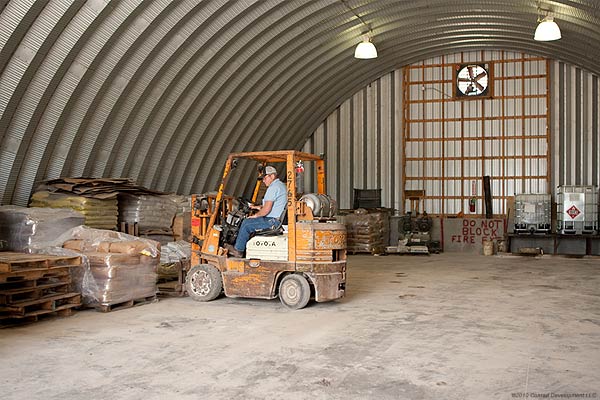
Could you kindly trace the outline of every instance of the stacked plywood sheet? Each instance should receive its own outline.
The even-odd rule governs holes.
[[[32,322],[43,316],[70,316],[74,308],[81,305],[81,295],[72,288],[71,272],[82,268],[81,257],[67,257],[9,252],[0,252],[0,326],[12,325],[23,322]]]

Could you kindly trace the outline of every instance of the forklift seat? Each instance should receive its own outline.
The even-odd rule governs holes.
[[[278,223],[272,228],[266,228],[255,231],[250,237],[251,238],[255,236],[275,236],[282,235],[284,232],[283,225],[287,225],[287,205],[278,219]]]

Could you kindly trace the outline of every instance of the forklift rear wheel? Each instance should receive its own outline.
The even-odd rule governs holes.
[[[214,266],[207,264],[203,264],[192,267],[186,276],[186,289],[190,297],[194,300],[204,302],[214,300],[222,292],[222,279],[220,271]]]
[[[292,309],[301,309],[305,307],[310,299],[310,287],[308,282],[304,276],[297,274],[291,274],[285,276],[282,280],[279,287],[279,294],[280,300],[285,307]]]

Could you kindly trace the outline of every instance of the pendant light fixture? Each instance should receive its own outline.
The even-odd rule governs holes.
[[[354,53],[354,57],[358,59],[370,59],[377,58],[377,51],[374,45],[370,40],[369,35],[363,35],[363,41],[357,45]]]
[[[372,33],[371,25],[366,23],[363,19],[351,6],[347,4],[345,0],[339,0],[360,22],[364,27],[362,31],[362,41],[355,47],[354,57],[358,59],[370,59],[377,58],[378,54],[376,49],[374,45],[371,41]]]
[[[560,29],[554,20],[552,16],[546,16],[540,21],[535,31],[534,40],[539,41],[551,41],[561,39],[561,33]]]

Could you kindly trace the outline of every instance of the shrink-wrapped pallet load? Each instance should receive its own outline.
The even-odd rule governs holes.
[[[119,232],[87,228],[82,226],[72,230],[57,240],[62,246],[64,251],[72,251],[82,255],[85,265],[84,274],[77,278],[84,296],[84,305],[92,306],[102,311],[109,311],[115,307],[128,306],[154,299],[156,292],[157,271],[160,260],[160,244],[148,239],[139,238]]]
[[[53,240],[73,228],[84,224],[84,216],[80,213],[69,208],[59,209],[54,209],[33,207],[29,208],[11,205],[6,206],[0,206],[0,237],[3,241],[3,250],[19,252],[30,253],[32,247],[38,247],[38,243],[45,243]]]
[[[118,203],[116,198],[106,199],[100,199],[75,195],[74,194],[44,191],[38,191],[31,196],[30,207],[61,208],[69,208],[79,212],[85,216],[85,225],[93,228],[102,229],[109,229],[113,230],[117,228],[118,212]]]
[[[89,261],[90,269],[95,281],[96,289],[96,297],[100,306],[111,306],[138,300],[144,300],[156,294],[156,286],[158,259],[140,254],[129,254],[97,252],[85,253]]]

